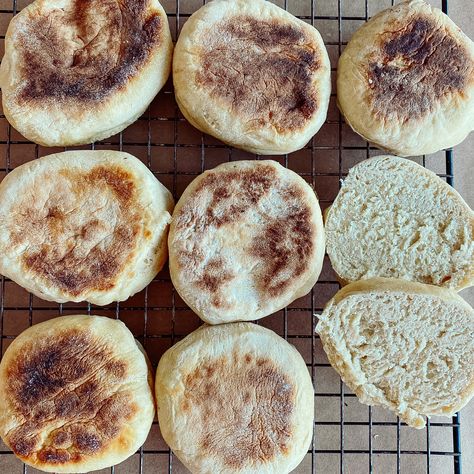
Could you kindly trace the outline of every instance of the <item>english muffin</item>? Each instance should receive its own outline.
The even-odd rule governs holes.
[[[269,315],[309,292],[316,282],[321,270],[325,248],[324,232],[321,212],[317,198],[311,186],[295,173],[272,161],[237,161],[223,164],[199,176],[188,186],[176,206],[169,233],[170,272],[173,283],[181,298],[205,321],[211,324],[241,320],[254,320]]]
[[[109,137],[123,130],[141,115],[167,80],[171,69],[172,43],[167,17],[158,0],[88,0],[37,0],[12,18],[5,37],[5,54],[0,67],[0,86],[2,90],[3,110],[8,121],[29,140],[48,146],[65,146],[89,143]]]
[[[474,213],[458,193],[434,173],[407,159],[391,156],[379,156],[360,163],[350,170],[333,204],[325,213],[325,226],[328,254],[334,269],[343,283],[376,277],[400,278],[459,290],[474,284]]]
[[[141,290],[155,277],[167,259],[167,232],[173,206],[172,195],[138,159],[126,153],[111,151],[70,151],[44,157],[20,166],[7,175],[0,185],[0,272],[42,299],[59,302],[74,301],[87,301],[100,305],[123,300]]]
[[[369,405],[379,405],[393,411],[410,426],[419,429],[424,427],[426,422],[423,415],[451,416],[467,404],[474,394],[474,310],[457,294],[447,289],[395,279],[376,278],[353,283],[341,289],[326,306],[316,328],[331,364],[362,403]]]
[[[431,153],[460,143],[474,128],[474,44],[445,14],[421,0],[409,0],[382,12],[375,16],[356,32],[341,55],[338,66],[337,93],[339,106],[348,124],[362,137],[380,147],[401,156],[411,156]]]
[[[304,147],[320,128],[326,117],[331,89],[329,59],[322,38],[316,29],[271,3],[263,0],[215,0],[200,8],[184,25],[176,45],[173,63],[173,77],[176,99],[183,114],[189,122],[201,131],[209,134],[228,144],[254,153],[265,154],[282,154],[289,153]]]
[[[71,473],[82,473],[105,468],[121,462],[133,454],[145,441],[154,417],[153,381],[149,362],[142,348],[122,322],[104,317],[78,315],[61,317],[29,327],[13,341],[6,351],[0,364],[0,434],[3,440],[24,463],[46,472]]]
[[[250,323],[237,323],[215,326],[203,326],[169,349],[159,361],[156,378],[156,392],[159,423],[163,437],[178,458],[193,474],[232,473],[285,474],[293,470],[301,461],[307,452],[313,436],[314,396],[312,384],[306,364],[296,349],[270,330]]]

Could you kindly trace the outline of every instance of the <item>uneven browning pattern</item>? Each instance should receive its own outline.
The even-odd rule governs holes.
[[[305,201],[304,191],[296,183],[285,183],[272,166],[262,164],[248,169],[210,172],[199,184],[176,216],[176,235],[180,237],[180,249],[177,256],[179,265],[190,285],[196,285],[199,290],[211,295],[211,303],[215,308],[228,309],[225,286],[246,271],[246,262],[241,262],[240,275],[233,272],[234,266],[220,251],[208,258],[202,242],[204,238],[217,233],[224,225],[229,235],[242,235],[241,246],[244,250],[246,259],[252,264],[250,275],[261,298],[278,297],[294,283],[294,279],[308,270],[308,262],[314,250],[314,229],[310,207]],[[184,244],[182,239],[192,229],[192,248]]]
[[[197,413],[199,417],[199,444],[204,453],[220,459],[227,468],[244,472],[246,466],[271,462],[276,456],[289,454],[293,427],[291,422],[294,408],[295,391],[293,386],[286,376],[271,360],[255,356],[249,352],[243,356],[234,352],[230,358],[223,357],[203,363],[186,376],[183,402],[181,408],[184,413]]]
[[[6,391],[17,419],[24,421],[5,436],[14,453],[23,458],[32,461],[36,458],[42,463],[57,464],[79,462],[85,457],[99,454],[117,437],[137,410],[130,393],[122,387],[128,376],[127,362],[115,359],[113,349],[105,345],[86,330],[69,329],[28,343],[11,362],[7,369]],[[40,436],[47,432],[47,438],[42,441]]]
[[[151,52],[161,41],[163,21],[158,11],[148,12],[150,0],[69,0],[67,7],[48,10],[41,15],[35,11],[19,18],[20,24],[15,39],[21,59],[23,83],[21,87],[20,99],[26,102],[51,98],[61,101],[69,100],[80,101],[100,101],[116,90],[126,85],[148,59]]]
[[[474,63],[468,50],[446,29],[437,25],[432,18],[419,15],[403,27],[397,22],[393,27],[395,31],[382,34],[378,52],[369,58],[367,77],[369,93],[369,102],[375,114],[385,119],[417,119],[432,111],[444,97],[453,94],[462,94],[466,87],[474,82]]]
[[[88,171],[83,171],[65,168],[54,175],[54,183],[51,176],[38,175],[33,185],[25,189],[24,195],[11,211],[10,224],[10,238],[14,249],[20,251],[25,271],[43,279],[49,284],[74,297],[87,296],[87,291],[106,291],[114,287],[116,279],[133,255],[140,236],[142,216],[140,210],[134,176],[121,167],[99,165]]]
[[[294,187],[283,190],[282,195],[288,202],[287,215],[279,219],[273,219],[265,228],[262,236],[257,235],[253,240],[251,247],[251,255],[266,263],[257,279],[257,285],[260,290],[272,296],[277,296],[287,288],[295,278],[303,274],[308,268],[308,260],[313,250],[313,244],[312,239],[314,231],[311,222],[311,213],[310,208],[301,204],[303,195],[300,189]]]
[[[313,40],[307,37],[302,28],[281,22],[260,20],[246,16],[240,16],[217,24],[207,31],[200,39],[203,45],[201,52],[201,66],[196,76],[197,83],[209,90],[212,96],[228,103],[234,112],[242,116],[251,127],[258,128],[269,124],[281,132],[289,131],[301,128],[313,117],[318,108],[318,97],[314,83],[316,71],[320,68],[319,52]]]

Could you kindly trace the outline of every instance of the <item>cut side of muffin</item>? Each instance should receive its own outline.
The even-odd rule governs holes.
[[[363,404],[383,406],[393,411],[410,426],[422,429],[425,425],[424,415],[451,416],[467,404],[474,393],[474,310],[457,294],[447,289],[394,279],[375,278],[350,284],[338,292],[325,308],[316,329],[320,336],[325,351],[331,364]]]
[[[327,251],[336,272],[343,283],[376,277],[400,278],[459,290],[474,284],[474,213],[456,191],[432,172],[409,160],[392,156],[380,156],[362,162],[350,170],[333,205],[326,213],[325,225],[327,242]]]

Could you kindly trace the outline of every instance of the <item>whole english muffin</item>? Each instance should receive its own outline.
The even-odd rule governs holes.
[[[314,402],[313,386],[305,362],[296,349],[272,331],[250,323],[235,323],[216,326],[204,325],[168,350],[159,361],[156,378],[156,392],[159,423],[163,437],[178,458],[193,474],[230,473],[287,474],[300,463],[307,452],[313,436]]]
[[[434,173],[407,159],[391,156],[379,156],[359,163],[350,170],[333,204],[325,213],[325,226],[328,254],[334,269],[343,283],[376,277],[400,278],[459,290],[474,284],[474,213],[458,193]]]
[[[23,462],[42,471],[64,473],[81,473],[105,468],[121,462],[136,452],[146,439],[154,417],[153,381],[148,360],[142,348],[122,322],[104,317],[78,315],[61,317],[32,326],[19,335],[7,349],[0,364],[0,434],[3,440]]]
[[[0,185],[0,272],[42,299],[59,302],[84,300],[100,305],[123,300],[144,288],[162,268],[167,258],[167,232],[173,206],[172,196],[145,165],[132,155],[114,151],[72,151],[47,156],[20,166],[7,175]]]
[[[36,0],[11,20],[5,39],[5,55],[0,66],[0,85],[2,89],[3,110],[9,122],[28,139],[45,146],[65,146],[89,143],[112,136],[124,129],[141,115],[166,81],[170,72],[173,47],[166,14],[157,0]]]
[[[173,62],[173,77],[176,99],[183,114],[196,128],[236,147],[258,154],[281,154],[293,152],[305,146],[319,129],[326,118],[331,88],[329,59],[322,38],[316,29],[269,2],[262,0],[214,0],[201,8],[184,24],[177,42]]]
[[[295,173],[273,161],[237,161],[223,164],[197,177],[187,188],[177,204],[173,215],[168,242],[170,258],[169,264],[172,281],[181,298],[205,321],[212,324],[241,320],[253,320],[269,315],[309,292],[316,282],[321,270],[325,248],[324,228],[318,200],[311,186]]]
[[[393,411],[408,425],[419,429],[425,426],[425,415],[451,416],[467,404],[474,394],[474,310],[457,294],[447,289],[397,279],[376,278],[353,283],[341,289],[326,306],[316,328],[331,364],[362,403],[369,405],[379,405]]]
[[[339,106],[349,125],[364,138],[382,148],[401,156],[411,156],[431,153],[460,143],[474,128],[474,44],[445,14],[421,0],[410,0],[379,13],[361,27],[353,36],[340,58],[338,68],[337,91]]]

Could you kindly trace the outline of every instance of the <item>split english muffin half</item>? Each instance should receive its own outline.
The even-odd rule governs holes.
[[[314,394],[310,375],[303,359],[296,349],[270,330],[250,323],[235,323],[216,326],[204,325],[168,350],[159,361],[156,378],[156,392],[159,424],[164,438],[175,454],[192,473],[207,474],[216,473],[242,473],[251,474],[289,473],[300,463],[307,452],[313,436]]]
[[[376,15],[361,27],[353,36],[339,59],[337,83],[338,104],[347,122],[358,134],[381,148],[400,156],[412,156],[432,153],[459,144],[474,128],[474,43],[440,10],[432,7],[422,0],[410,0],[401,3]]]
[[[333,205],[325,211],[325,227],[327,243],[327,251],[333,267],[342,283],[377,277],[400,278],[459,290],[474,284],[474,213],[458,193],[434,173],[407,159],[391,156],[379,156],[359,163],[350,170]]]
[[[325,249],[324,230],[319,202],[312,187],[297,174],[273,161],[237,161],[223,164],[200,175],[186,189],[176,206],[172,219],[168,241],[170,274],[174,285],[182,299],[205,321],[211,324],[241,320],[259,319],[285,307],[296,299],[308,293],[315,284],[321,271]]]
[[[109,467],[121,462],[133,454],[144,442],[152,425],[155,409],[152,387],[153,381],[149,362],[142,348],[122,322],[104,317],[78,315],[61,317],[32,326],[19,335],[8,347],[0,364],[0,434],[3,440],[23,462],[42,471],[64,473],[88,472]]]
[[[193,126],[233,146],[258,154],[285,154],[303,148],[320,128],[326,117],[331,89],[329,58],[320,34],[315,28],[269,2],[262,0],[215,0],[200,8],[184,25],[177,42],[173,62],[173,77],[176,99],[183,114]]]
[[[40,298],[61,303],[69,301],[86,301],[100,305],[124,300],[147,286],[161,269],[167,258],[167,231],[174,203],[171,194],[142,162],[127,153],[112,151],[72,151],[47,156],[27,163],[11,171],[0,184],[0,272]]]
[[[139,118],[165,83],[170,73],[173,46],[166,14],[158,0],[94,0],[85,2],[80,0],[37,0],[25,8],[10,21],[5,40],[5,54],[0,67],[0,85],[2,90],[3,110],[8,121],[27,139],[46,146],[66,146],[90,143],[109,137],[121,131]]]
[[[319,320],[316,330],[319,334],[325,351],[331,364],[363,404],[382,406],[394,412],[411,427],[422,429],[426,422],[424,416],[452,416],[469,402],[474,394],[474,310],[457,294],[447,289],[395,279],[376,278],[353,283],[340,290],[326,306]]]

